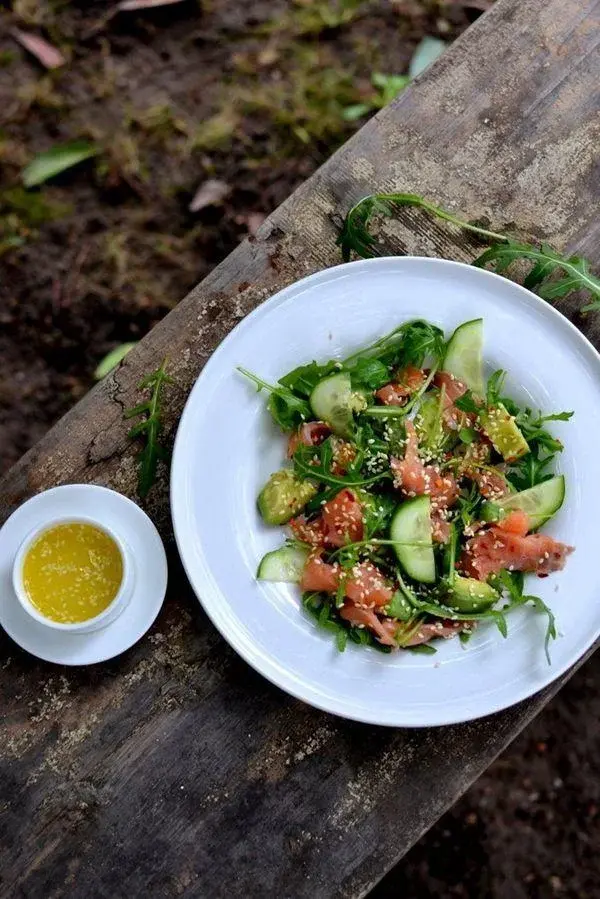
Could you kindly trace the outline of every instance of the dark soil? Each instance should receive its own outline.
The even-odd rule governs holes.
[[[18,0],[0,5],[0,472],[6,469],[92,385],[95,366],[112,347],[142,337],[161,318],[283,199],[361,125],[343,119],[345,106],[376,99],[371,73],[404,73],[417,42],[427,33],[450,41],[477,16],[478,10],[459,0],[190,0],[143,12],[108,15],[113,3],[97,0]],[[532,896],[596,897],[600,866],[595,855],[600,835],[597,771],[600,660],[588,665],[501,759],[375,891],[377,897],[467,896],[498,899]],[[97,144],[98,156],[33,191],[22,190],[20,169],[43,149],[78,138]],[[10,37],[14,25],[44,35],[68,57],[69,65],[48,74]],[[211,179],[219,180],[222,198],[192,214],[188,208],[198,186]]]

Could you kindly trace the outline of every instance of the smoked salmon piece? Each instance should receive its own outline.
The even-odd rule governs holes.
[[[523,522],[519,523],[516,517],[517,513],[513,512],[502,524],[479,533],[469,540],[461,556],[460,566],[467,575],[485,581],[492,575],[502,570],[532,572],[540,576],[545,576],[564,567],[567,558],[574,548],[559,542],[544,534],[522,534]]]
[[[299,445],[312,446],[319,446],[331,433],[331,428],[325,422],[317,421],[303,423],[290,437],[288,441],[287,453],[287,457],[291,459]]]
[[[382,387],[375,393],[375,397],[381,401],[384,405],[397,406],[401,406],[405,404],[409,396],[420,388],[423,384],[425,380],[425,372],[412,366],[407,366],[398,376],[396,380]]]

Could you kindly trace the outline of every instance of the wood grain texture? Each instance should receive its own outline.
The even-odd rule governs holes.
[[[203,896],[354,897],[363,895],[466,788],[541,707],[559,685],[502,714],[470,724],[436,730],[394,731],[349,723],[316,712],[271,687],[232,653],[202,613],[171,550],[171,578],[167,604],[151,634],[117,661],[77,672],[34,662],[2,636],[0,765],[0,896],[71,897]],[[600,0],[500,0],[422,78],[364,128],[264,223],[255,240],[239,247],[130,354],[122,366],[69,413],[0,483],[0,521],[29,494],[59,483],[81,481],[105,484],[135,495],[135,447],[129,446],[121,410],[135,401],[137,381],[168,354],[175,381],[165,414],[171,438],[188,392],[204,363],[226,333],[259,302],[299,276],[339,262],[335,241],[340,215],[358,198],[377,189],[417,192],[471,218],[487,217],[496,229],[509,225],[525,236],[547,239],[560,249],[578,250],[600,263],[600,227],[598,220],[600,111]],[[385,242],[391,251],[471,260],[479,249],[463,237],[407,209],[397,222],[385,224]],[[171,536],[165,473],[146,506],[167,539]],[[573,316],[578,325],[598,344],[600,324]],[[575,313],[572,301],[562,311]]]

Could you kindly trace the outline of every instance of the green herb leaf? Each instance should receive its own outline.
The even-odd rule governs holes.
[[[505,274],[515,262],[524,261],[532,263],[530,270],[524,281],[524,286],[535,291],[544,299],[550,302],[563,298],[574,291],[583,291],[592,301],[583,307],[583,312],[600,310],[600,279],[592,273],[589,261],[579,256],[564,257],[546,244],[539,247],[517,241],[508,236],[460,219],[443,209],[434,205],[418,195],[397,193],[383,194],[372,194],[359,201],[347,214],[337,242],[341,248],[343,260],[348,261],[353,252],[364,258],[383,255],[370,229],[373,218],[377,216],[391,217],[403,207],[419,207],[435,216],[477,236],[495,242],[472,263],[479,267],[492,266],[498,274]]]
[[[433,645],[426,643],[413,646],[409,646],[403,647],[412,653],[419,654],[424,654],[431,655],[437,653],[437,650]]]
[[[473,264],[479,267],[492,265],[498,273],[506,272],[514,262],[525,260],[532,262],[532,267],[524,282],[524,286],[535,291],[543,298],[551,302],[563,298],[573,291],[583,291],[591,298],[592,302],[583,307],[583,311],[600,310],[600,279],[591,273],[589,261],[579,256],[563,257],[545,243],[539,248],[508,239],[504,244],[491,246]]]
[[[475,440],[477,436],[477,432],[472,428],[460,428],[458,432],[458,436],[462,443],[466,444],[470,444]]]
[[[486,402],[488,407],[493,407],[497,405],[500,400],[500,395],[506,376],[506,372],[500,369],[493,373],[488,380],[486,394]]]
[[[379,360],[375,358],[364,358],[359,360],[352,372],[352,381],[354,387],[365,387],[370,390],[376,390],[390,382],[390,372],[387,366]]]
[[[475,401],[471,390],[467,390],[464,394],[455,400],[454,405],[461,411],[472,414],[479,414],[480,408]]]
[[[409,66],[409,74],[410,78],[415,78],[423,72],[443,53],[447,46],[445,42],[437,38],[425,36],[418,45],[411,59]]]
[[[139,455],[138,492],[140,497],[144,500],[156,479],[158,462],[165,459],[168,455],[167,450],[159,443],[162,430],[161,407],[162,392],[166,384],[172,383],[172,379],[166,374],[166,359],[159,368],[145,377],[139,384],[139,389],[149,389],[151,393],[148,400],[135,406],[124,413],[124,417],[128,419],[142,415],[144,419],[133,427],[129,433],[130,438],[145,437],[145,444]]]
[[[97,381],[102,379],[116,368],[134,346],[138,342],[130,342],[119,345],[109,352],[98,364],[94,372],[94,377]]]
[[[344,652],[346,648],[348,639],[348,630],[340,628],[336,633],[336,646],[339,652]]]
[[[25,168],[22,173],[22,180],[25,187],[30,188],[41,184],[87,159],[99,154],[99,148],[85,141],[75,141],[70,143],[59,145],[37,155]]]
[[[353,251],[359,256],[366,258],[381,255],[375,238],[368,229],[374,216],[391,217],[403,207],[420,207],[435,216],[451,223],[462,229],[467,230],[483,238],[500,241],[509,240],[505,236],[459,219],[455,216],[429,202],[419,195],[399,193],[375,194],[362,198],[348,213],[337,242],[341,248],[343,259],[348,262]]]
[[[548,664],[551,664],[549,649],[550,641],[557,638],[556,621],[553,612],[543,601],[540,597],[523,594],[524,584],[524,576],[522,572],[510,572],[506,570],[502,570],[491,579],[493,586],[500,590],[504,590],[509,596],[510,604],[502,611],[507,611],[516,607],[527,604],[533,605],[536,611],[547,616],[548,621],[545,638],[545,651]]]
[[[281,385],[301,397],[309,398],[313,390],[320,381],[337,370],[336,364],[332,362],[325,365],[320,365],[313,361],[313,362],[298,367],[293,370],[280,379],[278,384],[274,389]]]
[[[330,437],[319,446],[309,446],[299,445],[294,454],[294,466],[297,474],[301,477],[327,484],[341,487],[365,487],[392,476],[387,470],[366,478],[361,475],[361,466],[364,459],[364,453],[359,449],[355,458],[344,474],[332,472],[333,450]]]
[[[259,392],[263,389],[267,390],[271,395],[268,404],[269,411],[276,422],[284,431],[291,431],[306,420],[311,420],[313,416],[308,402],[304,399],[295,395],[289,388],[281,385],[272,385],[251,372],[238,365],[237,370],[255,384]]]

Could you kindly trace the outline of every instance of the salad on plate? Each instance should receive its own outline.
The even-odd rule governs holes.
[[[271,476],[258,497],[258,508],[265,524],[288,528],[286,542],[260,560],[257,576],[261,580],[299,584],[305,609],[314,616],[318,625],[334,633],[338,649],[344,650],[349,640],[388,652],[399,649],[434,653],[437,640],[456,636],[466,643],[477,626],[492,622],[507,637],[507,612],[522,605],[546,616],[546,649],[556,634],[554,615],[542,599],[525,591],[526,573],[544,577],[563,568],[573,548],[544,533],[542,528],[562,506],[566,479],[553,468],[563,444],[547,429],[547,422],[568,421],[572,412],[546,414],[520,406],[504,393],[505,371],[498,370],[484,379],[482,318],[461,324],[447,340],[438,326],[423,320],[406,321],[381,339],[342,360],[303,364],[271,384],[243,368],[238,370],[269,395],[268,408],[274,420],[288,436],[287,464]]]

